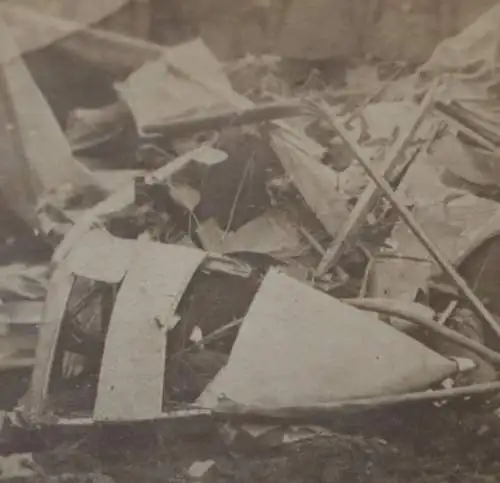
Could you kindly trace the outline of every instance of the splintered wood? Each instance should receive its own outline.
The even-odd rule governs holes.
[[[205,257],[205,253],[185,247],[142,242],[137,242],[137,255],[126,275],[116,301],[107,334],[98,387],[98,393],[94,411],[94,419],[100,421],[127,421],[159,418],[162,414],[163,390],[167,337],[167,331],[171,330],[178,322],[175,312],[179,301],[193,275]]]
[[[350,214],[347,221],[335,236],[333,244],[329,248],[323,257],[318,267],[317,272],[320,276],[338,263],[341,257],[357,237],[361,228],[365,224],[366,218],[382,194],[381,190],[375,183],[371,182],[365,189]],[[413,139],[418,129],[427,115],[432,109],[437,84],[433,84],[427,93],[414,120],[405,132],[401,134],[396,144],[389,154],[381,169],[381,175],[389,179],[394,173],[395,169],[399,167],[404,159],[405,153],[408,146]]]
[[[355,156],[362,165],[368,175],[383,192],[388,199],[415,236],[419,240],[429,253],[432,258],[437,264],[450,278],[463,295],[467,298],[477,315],[483,319],[492,329],[500,337],[500,326],[495,319],[450,262],[439,250],[423,231],[413,215],[393,190],[385,178],[377,173],[353,139],[350,134],[336,119],[326,113],[332,125]]]

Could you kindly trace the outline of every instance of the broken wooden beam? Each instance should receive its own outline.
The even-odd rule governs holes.
[[[135,423],[153,422],[157,424],[182,421],[183,425],[192,422],[198,426],[202,422],[204,428],[212,428],[213,421],[263,421],[263,420],[288,422],[299,421],[303,422],[333,419],[342,416],[397,406],[420,403],[440,403],[447,401],[475,398],[479,398],[486,401],[490,398],[495,397],[500,391],[500,382],[492,382],[448,389],[430,390],[385,396],[380,397],[338,401],[311,406],[283,407],[270,408],[240,404],[233,401],[222,401],[215,409],[207,409],[195,407],[163,414],[159,417],[151,420],[141,421]],[[93,427],[105,427],[106,423],[96,421],[90,418],[54,418],[53,424],[61,429],[76,430],[82,428],[87,431]],[[42,430],[52,423],[38,426]],[[129,420],[128,425],[135,422]]]
[[[337,120],[330,112],[323,110],[324,115],[330,122],[332,126],[341,137],[346,145],[362,165],[368,175],[383,192],[413,233],[426,249],[431,257],[453,282],[460,291],[470,303],[475,313],[489,325],[498,337],[500,337],[500,327],[494,318],[481,301],[470,288],[451,263],[440,251],[424,232],[413,215],[400,198],[398,194],[394,192],[388,182],[373,169],[369,160],[365,159],[365,156],[357,144],[352,138],[350,134]]]
[[[281,102],[268,103],[244,109],[232,109],[221,113],[211,114],[204,114],[192,117],[172,118],[144,127],[143,131],[145,135],[156,134],[160,134],[165,136],[176,137],[188,136],[200,131],[217,130],[226,127],[235,127],[255,123],[283,118],[299,116],[303,108],[300,103],[293,101]]]
[[[488,122],[483,120],[481,121],[472,113],[464,107],[458,101],[453,101],[449,103],[445,103],[441,101],[437,101],[435,106],[436,110],[451,118],[469,130],[474,132],[488,143],[494,146],[498,149],[500,146],[500,136],[497,132],[497,127]]]
[[[382,192],[376,184],[371,181],[367,186],[357,201],[346,222],[335,237],[333,242],[326,252],[317,268],[317,273],[320,277],[330,269],[337,264],[343,254],[356,239],[365,222],[366,218],[371,211],[382,194]],[[414,120],[408,127],[406,131],[402,133],[397,142],[387,157],[381,169],[381,175],[390,179],[396,169],[401,163],[404,158],[405,152],[422,122],[432,108],[436,86],[434,83],[427,93]]]
[[[388,299],[377,299],[366,298],[362,299],[348,299],[343,301],[359,309],[367,311],[371,311],[390,316],[399,317],[431,331],[436,335],[473,352],[485,360],[490,362],[500,368],[500,353],[490,349],[482,344],[446,327],[435,321],[417,312],[417,310],[411,310],[411,305],[419,306],[416,304],[412,304],[404,303],[404,306],[400,301]]]
[[[163,413],[160,417],[149,420],[150,419],[143,419],[137,423],[140,423],[151,421],[158,423],[172,421],[189,421],[203,419],[212,419],[212,410],[194,407],[189,407],[185,409],[178,409]],[[92,418],[70,418],[63,417],[55,419],[54,424],[60,427],[74,428],[83,427],[90,427],[94,426],[98,427],[102,427],[106,425],[106,421],[98,421]],[[124,424],[129,424],[133,421],[128,421]],[[116,424],[115,421],[109,424]]]
[[[452,110],[448,109],[444,103],[440,102],[436,102],[435,109],[439,114],[444,119],[446,123],[454,128],[468,140],[476,143],[483,148],[490,150],[496,155],[500,155],[500,143],[496,143],[489,138],[488,133],[480,132],[483,130],[474,128],[475,126],[470,127],[470,123],[464,123],[462,118],[455,116]]]

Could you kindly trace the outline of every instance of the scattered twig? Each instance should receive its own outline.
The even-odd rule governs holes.
[[[437,321],[437,324],[443,326],[446,324],[451,315],[452,315],[458,304],[458,300],[454,300],[449,303],[449,304],[445,310],[441,313]]]
[[[245,184],[246,179],[255,157],[255,153],[254,151],[247,161],[238,186],[236,194],[231,207],[228,221],[225,228],[224,233],[220,241],[221,244],[224,241],[228,234],[231,228],[238,203]]]
[[[319,255],[324,256],[326,252],[324,249],[308,230],[303,227],[299,227],[299,231],[303,236],[307,240],[311,246]],[[338,279],[338,283],[335,283],[335,287],[345,285],[349,280],[349,275],[338,265],[334,267],[335,274]],[[331,290],[334,287],[330,287]],[[316,276],[313,277],[316,278]]]
[[[299,231],[308,242],[311,246],[313,248],[321,255],[325,255],[326,252],[319,242],[318,242],[308,230],[303,227],[299,227]]]
[[[237,319],[217,329],[201,339],[195,342],[190,346],[183,349],[175,353],[171,358],[177,358],[190,351],[196,348],[200,348],[207,344],[218,340],[226,334],[230,330],[234,328],[238,327],[243,323],[244,319]]]
[[[368,292],[370,284],[370,278],[372,275],[373,270],[376,262],[377,261],[377,257],[372,257],[368,262],[363,277],[359,294],[359,297],[362,298],[368,296]]]

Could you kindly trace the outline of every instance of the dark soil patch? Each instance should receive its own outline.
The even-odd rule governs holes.
[[[100,444],[89,440],[74,446],[65,445],[37,457],[48,473],[100,472],[112,476],[119,483],[158,483],[191,481],[186,472],[194,461],[214,460],[216,464],[202,480],[208,483],[250,482],[289,483],[349,483],[353,482],[374,483],[430,483],[457,482],[492,483],[500,480],[498,424],[492,415],[464,415],[449,409],[444,410],[415,408],[410,411],[393,411],[378,415],[352,419],[350,430],[337,433],[333,436],[276,448],[253,447],[239,448],[225,446],[219,435],[181,437],[177,434],[163,434],[147,431],[141,434],[128,432],[100,438]]]

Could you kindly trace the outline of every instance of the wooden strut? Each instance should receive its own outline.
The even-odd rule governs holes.
[[[341,257],[351,243],[355,240],[367,217],[382,194],[380,187],[375,183],[369,183],[359,198],[347,221],[336,236],[332,244],[328,249],[317,268],[317,274],[321,276],[338,263]],[[438,85],[435,82],[429,89],[421,104],[418,112],[414,120],[392,148],[390,153],[381,169],[381,175],[385,178],[389,178],[393,175],[395,170],[401,163],[403,159],[407,148],[428,113],[432,110],[435,91]]]
[[[485,121],[482,123],[477,121],[470,112],[459,103],[455,101],[448,104],[440,101],[437,101],[435,106],[436,110],[443,114],[448,118],[455,120],[459,125],[465,127],[469,131],[476,133],[478,137],[484,141],[479,144],[488,144],[491,150],[492,147],[494,152],[498,152],[498,147],[500,144],[500,136],[496,131],[496,127]]]
[[[245,109],[232,109],[221,113],[213,114],[206,114],[190,117],[183,117],[164,120],[143,128],[144,134],[149,135],[159,134],[167,136],[176,137],[191,135],[197,132],[204,131],[217,130],[229,126],[233,127],[273,120],[281,118],[300,116],[304,107],[299,102],[288,102],[279,102],[267,103]]]
[[[347,146],[362,165],[368,175],[378,187],[382,190],[413,233],[427,250],[433,259],[440,267],[452,280],[461,293],[467,298],[476,314],[488,323],[497,336],[500,337],[500,327],[481,301],[470,288],[467,283],[459,274],[454,267],[429,238],[425,233],[416,220],[414,216],[400,199],[398,194],[394,192],[387,181],[375,171],[347,130],[332,116],[330,112],[321,109],[323,113],[337,133],[341,136]]]
[[[198,408],[194,406],[190,409],[181,410],[163,414],[156,418],[135,422],[139,424],[149,421],[157,423],[173,421],[210,421],[214,420],[225,421],[236,419],[243,421],[254,421],[258,419],[282,421],[311,421],[365,411],[375,410],[403,404],[431,402],[440,402],[448,400],[469,398],[474,396],[484,398],[493,397],[500,392],[500,382],[493,382],[449,389],[425,391],[404,394],[349,400],[343,400],[311,406],[268,408],[244,405],[229,401],[224,401],[214,409]],[[116,425],[117,423],[102,423],[89,418],[62,418],[53,422],[59,427],[65,427],[69,429],[88,428],[95,426]],[[133,421],[129,421],[125,424],[135,423]]]
[[[333,417],[337,415],[384,408],[400,404],[431,402],[439,402],[452,399],[480,396],[484,398],[489,395],[493,396],[500,392],[500,382],[476,384],[470,386],[430,391],[423,391],[398,395],[393,395],[370,398],[343,400],[311,406],[269,408],[244,405],[230,401],[221,402],[219,406],[213,410],[213,414],[221,420],[229,417],[246,418],[280,419],[303,420]]]

